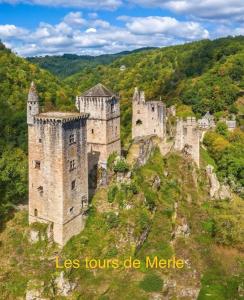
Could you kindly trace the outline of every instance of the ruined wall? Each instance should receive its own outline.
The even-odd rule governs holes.
[[[174,146],[175,150],[179,151],[183,151],[187,154],[191,156],[198,166],[199,166],[200,160],[200,134],[196,120],[194,117],[188,117],[186,121],[184,121],[181,119],[177,119],[176,130],[175,144]]]
[[[162,102],[158,101],[145,101],[145,96],[143,91],[139,91],[136,88],[133,98],[133,105],[132,128],[132,139],[138,138],[143,136],[156,135],[163,139],[166,134],[166,107]]]

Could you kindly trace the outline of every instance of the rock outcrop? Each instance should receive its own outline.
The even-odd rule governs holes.
[[[47,300],[47,299],[42,297],[42,295],[44,288],[44,282],[36,280],[30,280],[27,285],[26,295],[25,299],[28,300]]]
[[[231,194],[229,186],[220,184],[216,175],[213,170],[214,170],[214,167],[210,165],[209,164],[206,168],[206,172],[209,180],[210,188],[209,193],[211,198],[215,199],[219,199],[223,200],[232,198],[231,197]]]
[[[69,280],[64,277],[64,272],[61,272],[57,278],[56,277],[55,282],[57,289],[57,294],[60,296],[64,296],[64,297],[69,295],[73,290],[75,288],[75,284],[74,283],[70,283]]]

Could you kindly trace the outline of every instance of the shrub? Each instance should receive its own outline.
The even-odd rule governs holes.
[[[116,172],[125,172],[129,170],[129,166],[128,165],[124,159],[121,159],[117,161],[114,166],[113,170]]]
[[[149,274],[144,277],[144,278],[139,284],[140,288],[147,292],[158,292],[162,290],[163,285],[163,281],[158,275],[154,274]]]
[[[144,192],[145,197],[146,201],[146,203],[148,207],[151,211],[153,210],[156,204],[156,202],[157,194],[154,192],[148,189],[147,188]]]
[[[117,192],[118,192],[118,188],[117,185],[114,185],[110,187],[108,191],[108,201],[109,203],[113,203]]]
[[[134,182],[130,184],[129,188],[134,195],[137,194],[138,194],[139,190],[138,185],[137,187],[136,182],[135,184]]]
[[[119,224],[119,217],[115,214],[116,213],[110,212],[106,214],[106,218],[107,226],[110,228],[108,229],[117,228]]]
[[[218,122],[216,128],[216,132],[222,135],[223,136],[227,137],[228,133],[228,129],[227,125],[223,122]]]
[[[110,154],[107,161],[107,166],[110,171],[112,169],[117,156],[118,156],[117,152],[114,152]]]

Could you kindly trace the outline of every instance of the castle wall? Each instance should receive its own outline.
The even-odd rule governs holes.
[[[200,161],[200,134],[197,123],[195,118],[191,117],[188,117],[186,121],[181,120],[183,119],[179,119],[177,120],[176,131],[175,144],[174,146],[175,150],[180,151],[185,150],[192,158],[199,167]]]
[[[145,97],[143,92],[139,92],[136,88],[133,100],[133,105],[132,128],[132,139],[139,137],[152,135],[156,135],[163,139],[166,134],[166,107],[162,102],[158,101],[145,101]]]

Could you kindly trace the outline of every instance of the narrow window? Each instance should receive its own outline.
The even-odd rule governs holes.
[[[74,190],[75,189],[76,181],[74,179],[71,184],[71,189]]]
[[[37,189],[41,197],[43,194],[43,186],[39,186]]]
[[[69,142],[70,144],[74,144],[75,143],[75,139],[74,134],[71,134],[69,138]]]
[[[42,143],[42,139],[40,137],[39,139],[39,143]]]
[[[82,196],[81,203],[81,207],[83,208],[87,207],[87,197],[86,196]]]
[[[29,110],[31,111],[31,106],[29,106]]]
[[[71,207],[69,210],[72,215],[74,212],[74,207]]]
[[[71,160],[70,163],[70,170],[74,170],[75,168],[75,160]]]
[[[94,129],[91,129],[91,133],[94,134]]]
[[[153,113],[155,109],[153,105],[152,107],[152,111]]]
[[[41,165],[40,161],[34,161],[34,165],[35,169],[40,169],[40,165]]]
[[[37,217],[38,215],[38,210],[36,208],[34,211],[34,216]]]

